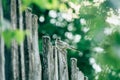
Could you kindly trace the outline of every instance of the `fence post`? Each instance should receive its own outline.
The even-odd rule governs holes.
[[[19,66],[18,53],[18,46],[15,40],[13,40],[11,46],[11,52],[12,66],[12,73],[13,77],[12,75],[12,80],[18,80],[19,78]],[[17,27],[17,17],[16,4],[16,0],[11,0],[11,4],[10,11],[11,9],[10,13],[11,11],[11,18],[12,28],[14,31]]]
[[[1,25],[2,25],[2,20],[3,20],[3,9],[2,9],[2,0],[0,0],[0,27],[2,27]],[[1,29],[1,28],[0,28]]]
[[[25,68],[26,80],[34,80],[32,79],[33,77],[32,78],[33,72],[33,58],[32,45],[32,14],[30,9],[27,9],[25,12],[25,26],[28,31],[29,31],[29,35],[26,36],[26,39],[24,44],[25,54]]]
[[[53,48],[50,42],[50,38],[48,36],[44,36],[43,39],[43,80],[54,80],[52,79],[53,73],[53,71],[52,71],[54,68],[54,66],[52,62],[52,57],[51,57],[53,49]]]
[[[80,70],[79,72],[79,68],[77,66],[77,59],[73,58],[71,58],[71,80],[84,80],[84,75]]]
[[[77,59],[73,58],[71,58],[71,80],[77,80],[77,73],[76,75],[77,72],[77,68],[76,70],[77,66]]]
[[[4,53],[4,43],[2,38],[0,34],[0,80],[5,80],[5,70],[4,72],[5,68],[5,64]]]
[[[3,15],[2,4],[2,0],[0,0],[0,80],[5,80],[5,62],[4,49],[4,43],[1,33],[2,33],[2,29],[3,25],[2,27]]]
[[[33,50],[33,80],[41,80],[41,74],[42,76],[41,71],[41,63],[39,54],[38,43],[38,22],[37,24],[38,17],[36,15],[32,15],[32,42],[33,48],[32,46]]]
[[[54,80],[58,80],[58,56],[57,49],[54,45],[53,50],[53,56],[54,62],[53,60],[54,69],[54,73],[53,74]]]
[[[25,80],[25,63],[24,54],[24,50],[23,41],[18,47],[19,61],[19,72],[20,80]],[[21,7],[22,9],[21,4],[21,0],[16,0],[16,6],[17,20],[17,28],[22,31],[23,31],[23,19],[22,11]]]
[[[77,80],[84,80],[84,75],[81,71],[80,72],[78,67],[77,76]]]
[[[57,47],[58,59],[58,70],[59,80],[69,80],[68,71],[67,59],[67,55],[66,51],[62,50],[58,48]]]

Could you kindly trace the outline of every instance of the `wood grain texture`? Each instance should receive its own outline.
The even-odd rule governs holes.
[[[18,44],[18,52],[19,56],[18,54],[19,60],[19,72],[20,80],[25,80],[25,64],[24,53],[24,49],[23,42],[21,42],[19,46]],[[21,0],[16,0],[16,6],[17,20],[17,28],[22,31],[23,31],[23,19],[22,11],[21,7],[22,9],[22,4]]]
[[[2,27],[3,15],[2,2],[2,0],[0,0],[0,80],[5,80],[5,62],[4,49],[4,43],[3,39],[1,35],[2,29],[3,25]]]
[[[77,59],[73,58],[71,58],[71,80],[77,80],[77,73],[76,75],[77,71]]]
[[[26,73],[26,79],[29,80],[33,80],[33,76],[32,78],[33,72],[33,64],[34,66],[33,59],[33,53],[32,49],[33,51],[32,40],[32,14],[30,9],[27,9],[25,12],[25,16],[26,20],[25,18],[25,24],[26,28],[29,32],[29,35],[26,36],[26,46],[27,44],[26,48],[26,52],[25,50],[26,54],[26,58],[27,56],[26,61],[26,67],[25,65]]]
[[[5,64],[4,51],[4,42],[0,34],[0,80],[5,80]]]
[[[63,51],[58,49],[58,70],[59,80],[69,80],[68,71],[67,59],[67,55],[66,51]]]
[[[13,77],[12,75],[12,80],[19,80],[19,68],[18,55],[18,46],[16,41],[14,40],[13,39],[11,46],[11,53],[12,57],[11,55],[12,63],[12,71]],[[14,31],[17,27],[17,13],[16,9],[17,11],[16,7],[17,5],[16,4],[16,0],[11,0],[11,7],[10,8],[11,12],[10,10],[11,14],[11,19],[12,27],[11,27]]]
[[[71,58],[71,80],[84,80],[84,75],[79,69],[77,66],[77,59],[73,58]]]
[[[33,52],[33,57],[32,55],[33,59],[33,76],[32,74],[33,80],[41,80],[41,71],[42,73],[41,64],[39,53],[38,42],[38,22],[37,24],[38,17],[36,15],[32,15],[32,44],[33,48],[32,46],[33,50],[32,48]]]
[[[53,67],[51,57],[50,55],[52,54],[52,50],[53,48],[50,42],[50,38],[48,36],[44,36],[43,39],[43,80],[54,80],[52,79],[51,79],[51,75]]]
[[[59,80],[58,77],[58,56],[57,49],[54,45],[53,50],[53,59],[54,59],[53,63],[54,67],[54,71],[53,75],[54,79],[52,80]]]
[[[3,15],[2,2],[2,0],[0,0],[0,80],[5,80],[5,63],[4,50],[4,43],[3,39],[1,35],[2,29],[3,25],[2,27]]]

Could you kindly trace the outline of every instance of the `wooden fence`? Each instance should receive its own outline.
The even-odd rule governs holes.
[[[25,10],[24,14],[22,14],[21,9],[21,0],[10,0],[10,12],[12,29],[15,30],[15,29],[26,30],[26,29],[30,31],[30,35],[27,35],[25,38],[24,42],[19,45],[17,43],[14,39],[12,42],[12,44],[10,48],[7,48],[4,43],[4,41],[1,35],[0,36],[0,80],[89,80],[84,75],[79,69],[77,66],[77,60],[74,58],[71,59],[71,75],[67,74],[69,73],[68,70],[67,57],[67,53],[68,52],[59,50],[57,47],[52,45],[48,36],[44,36],[43,38],[43,42],[42,47],[43,45],[42,59],[40,56],[38,46],[38,29],[37,16],[33,14],[32,13],[30,9]],[[2,0],[0,0],[0,21],[1,23],[3,19]],[[4,27],[3,25],[2,27]],[[72,79],[69,79],[70,78]]]

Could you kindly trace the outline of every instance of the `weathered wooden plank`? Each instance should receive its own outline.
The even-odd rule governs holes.
[[[71,58],[71,80],[77,80],[77,73],[76,75],[77,72],[77,68],[76,70],[77,66],[77,59],[73,58]]]
[[[77,80],[84,80],[84,75],[81,71],[80,72],[78,68],[77,70],[77,74],[76,72],[77,76]]]
[[[53,49],[53,48],[50,42],[50,38],[48,36],[44,36],[43,39],[43,80],[54,80],[52,79],[53,77],[53,71],[52,71],[54,68],[54,66],[52,62],[52,57],[51,57]]]
[[[3,9],[2,9],[2,0],[0,0],[0,23],[2,23],[2,20],[3,20]],[[0,24],[1,25],[1,24]],[[0,26],[1,27],[1,26]]]
[[[48,67],[49,65],[48,69],[49,75],[49,80],[54,80],[54,64],[53,51],[53,47],[51,43],[50,43],[49,47],[50,45],[50,49],[48,55]]]
[[[52,80],[58,80],[58,56],[57,49],[54,45],[53,50],[53,59],[54,59],[53,63],[54,67],[54,71],[53,75],[54,79]]]
[[[4,42],[0,34],[0,80],[5,80],[5,65],[4,52]]]
[[[12,80],[18,80],[19,78],[19,68],[18,55],[18,46],[15,40],[13,40],[11,46],[11,53],[12,57],[11,55],[12,63],[12,72],[13,76]],[[11,12],[10,10],[11,14],[11,18],[12,28],[14,31],[17,27],[17,19],[16,6],[16,0],[11,0],[11,8],[10,6],[11,10],[10,8]]]
[[[26,76],[26,80],[34,80],[32,79],[33,71],[33,66],[31,65],[35,65],[33,63],[33,58],[32,45],[32,16],[31,9],[27,9],[25,12],[25,25],[27,30],[29,30],[29,35],[26,36],[26,43],[23,44],[26,45],[25,49],[26,47],[25,54],[25,70]]]
[[[79,68],[77,66],[77,59],[73,58],[71,58],[71,80],[84,80],[84,75],[80,70],[79,72]]]
[[[17,27],[17,15],[16,11],[17,13],[16,8],[16,0],[11,0],[10,8],[11,12],[10,10],[11,16],[12,29],[15,30]]]
[[[42,76],[41,71],[42,71],[41,68],[41,63],[39,54],[38,41],[38,22],[37,24],[38,17],[36,15],[32,15],[32,41],[33,55],[33,70],[34,68],[33,72],[33,76],[32,80],[41,80],[41,74]]]
[[[25,63],[24,60],[25,62],[24,55],[24,50],[23,41],[18,47],[19,61],[19,72],[20,80],[25,80]],[[21,0],[16,0],[16,6],[17,20],[17,28],[21,30],[22,32],[23,30],[23,20],[22,11],[21,7],[22,9],[21,4]]]
[[[2,0],[0,0],[0,80],[5,80],[5,63],[4,50],[4,42],[1,35],[2,29],[3,25],[2,27],[3,15],[2,2]]]
[[[57,53],[58,51],[58,70],[59,80],[69,80],[68,73],[67,59],[67,55],[66,51],[58,49]]]

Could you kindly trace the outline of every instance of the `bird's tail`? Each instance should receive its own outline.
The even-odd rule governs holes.
[[[83,54],[81,51],[73,47],[71,47],[69,48],[79,53],[80,56],[84,55]]]

